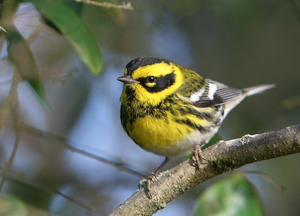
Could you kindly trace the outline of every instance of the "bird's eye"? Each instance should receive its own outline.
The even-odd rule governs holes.
[[[153,76],[149,76],[148,78],[147,76],[147,81],[148,83],[152,83],[155,82],[155,78]]]

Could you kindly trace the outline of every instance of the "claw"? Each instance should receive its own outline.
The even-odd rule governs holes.
[[[148,179],[144,178],[140,180],[139,183],[138,187],[139,189],[144,188],[145,184],[146,184],[147,180]]]
[[[150,174],[152,175],[150,176],[146,179],[146,178],[141,179],[139,183],[139,188],[140,190],[142,186],[143,187],[145,191],[146,195],[149,199],[152,199],[152,195],[150,190],[150,186],[153,179],[155,179],[158,174],[164,166],[169,160],[169,158],[166,158],[163,162],[157,169],[154,173]],[[146,182],[146,186],[145,184]]]
[[[152,180],[156,178],[156,177],[153,172],[152,175],[146,178],[144,178],[140,180],[138,188],[140,188],[138,189],[144,188],[146,195],[149,199],[152,199],[152,195],[150,189],[150,187]]]
[[[149,199],[152,199],[152,195],[150,190],[150,186],[152,181],[152,175],[151,178],[149,178],[148,177],[146,186],[145,190],[146,194]]]
[[[201,170],[200,165],[203,160],[208,161],[210,161],[201,156],[201,147],[198,143],[198,145],[195,145],[194,150],[193,156],[192,158],[195,164],[198,168],[200,173],[201,173]]]

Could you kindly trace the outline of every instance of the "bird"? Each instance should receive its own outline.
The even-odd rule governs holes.
[[[145,150],[161,156],[165,157],[164,161],[157,169],[147,180],[148,195],[151,197],[150,186],[151,179],[156,177],[159,172],[170,159],[178,156],[191,154],[193,151],[193,159],[200,171],[200,163],[205,159],[201,157],[201,147],[207,143],[218,131],[227,114],[246,97],[259,93],[274,87],[274,84],[260,85],[248,88],[240,89],[232,88],[219,82],[209,79],[203,78],[196,72],[167,59],[154,57],[139,57],[130,61],[125,68],[124,75],[116,79],[124,83],[123,89],[120,99],[121,104],[120,113],[121,123],[125,131],[132,140],[138,145]]]

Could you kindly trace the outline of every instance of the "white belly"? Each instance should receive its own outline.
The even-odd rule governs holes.
[[[208,143],[211,138],[216,134],[219,128],[220,127],[215,127],[210,130],[210,132],[206,132],[195,131],[186,137],[186,139],[177,142],[170,146],[171,147],[163,150],[165,151],[162,151],[156,152],[152,150],[152,152],[169,158],[183,155],[187,155],[192,153],[195,145],[199,144],[202,146],[207,143]]]

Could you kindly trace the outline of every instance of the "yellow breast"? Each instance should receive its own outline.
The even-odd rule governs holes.
[[[178,115],[174,116],[171,112],[167,111],[165,116],[161,116],[161,118],[157,118],[150,115],[147,115],[141,118],[136,118],[131,128],[127,128],[127,131],[130,137],[139,145],[144,149],[160,155],[166,156],[169,152],[174,150],[184,148],[176,146],[187,138],[197,130],[193,127],[177,120],[189,120],[189,121],[200,125],[205,126],[209,123],[205,119],[201,119],[193,115],[189,115],[187,114],[183,117]]]
[[[163,151],[168,148],[173,144],[174,144],[178,141],[182,140],[188,134],[192,132],[191,128],[187,127],[183,124],[180,124],[173,121],[167,120],[164,118],[154,118],[150,116],[144,116],[146,117],[136,119],[133,125],[132,130],[128,131],[130,137],[145,150],[157,153],[158,155],[160,151]]]

